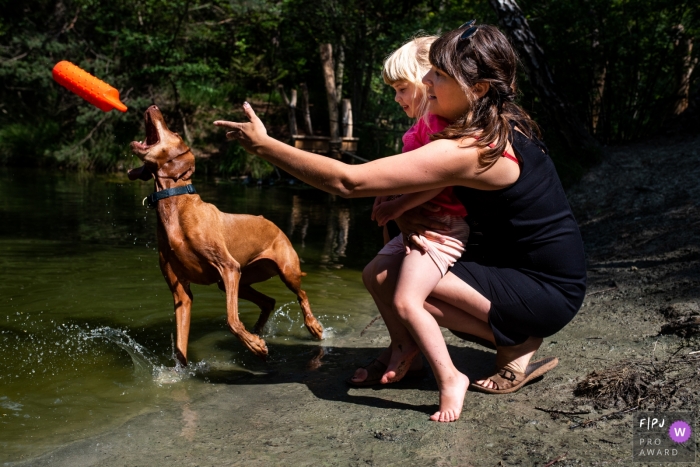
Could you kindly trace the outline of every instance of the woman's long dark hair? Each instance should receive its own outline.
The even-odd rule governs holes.
[[[512,46],[503,33],[493,26],[479,24],[473,35],[464,39],[459,39],[467,28],[461,28],[445,33],[431,45],[429,58],[432,65],[443,71],[459,83],[468,95],[471,95],[470,87],[479,82],[489,83],[489,90],[483,97],[471,99],[471,106],[463,115],[442,131],[433,135],[432,139],[447,139],[478,138],[476,144],[479,149],[479,163],[480,171],[484,171],[491,167],[502,155],[511,136],[511,120],[528,136],[539,135],[539,129],[537,125],[521,107],[515,103],[517,90],[516,81],[518,58]]]

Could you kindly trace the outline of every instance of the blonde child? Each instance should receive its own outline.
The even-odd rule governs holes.
[[[396,294],[404,302],[409,302],[421,307],[433,289],[448,270],[462,255],[470,230],[464,219],[467,214],[466,210],[453,194],[452,187],[448,187],[389,197],[376,197],[371,217],[384,229],[385,242],[388,237],[386,223],[398,217],[406,211],[430,201],[436,210],[425,211],[426,216],[447,226],[447,230],[441,231],[445,242],[439,243],[417,234],[411,234],[412,240],[401,233],[387,242],[377,255],[405,255],[399,272]],[[403,136],[403,153],[415,150],[430,142],[430,135],[443,130],[449,124],[445,119],[426,112],[428,98],[422,78],[431,69],[428,58],[430,46],[438,36],[427,36],[412,39],[394,52],[385,60],[382,75],[385,82],[395,90],[395,100],[410,118],[416,118],[416,122]],[[397,381],[409,374],[410,360],[393,374],[384,375],[387,365],[376,360],[364,368],[366,375],[361,372],[346,381],[352,386],[366,386]]]

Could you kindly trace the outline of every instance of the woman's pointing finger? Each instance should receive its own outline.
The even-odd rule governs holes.
[[[228,121],[219,120],[212,122],[215,124],[214,125],[222,127],[229,128],[235,130],[240,130],[241,126],[241,123]]]
[[[221,120],[217,120],[213,122],[215,126],[222,127],[231,130],[226,133],[226,139],[237,139],[247,152],[255,153],[255,148],[260,145],[263,140],[268,136],[264,124],[256,115],[249,103],[245,102],[243,105],[243,110],[250,122],[236,122]]]

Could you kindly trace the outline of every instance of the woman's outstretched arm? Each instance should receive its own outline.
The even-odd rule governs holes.
[[[479,188],[485,186],[496,189],[501,186],[493,186],[484,175],[478,173],[476,148],[463,145],[451,140],[438,140],[414,151],[373,161],[359,165],[351,165],[319,155],[300,150],[269,137],[263,124],[247,102],[243,108],[250,122],[246,123],[215,121],[215,125],[230,129],[226,137],[238,140],[247,151],[261,157],[308,184],[325,191],[347,198],[418,192],[446,186],[461,185]]]

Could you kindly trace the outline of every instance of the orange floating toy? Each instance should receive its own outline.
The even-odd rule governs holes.
[[[53,77],[56,82],[100,109],[106,112],[116,109],[122,112],[126,112],[127,108],[120,100],[118,90],[68,61],[60,61],[53,69]]]

